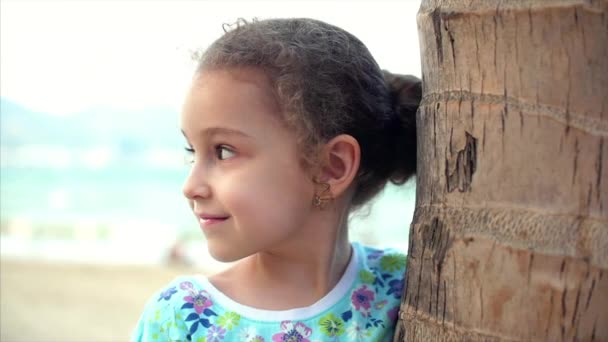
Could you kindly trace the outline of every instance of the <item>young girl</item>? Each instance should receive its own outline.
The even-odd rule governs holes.
[[[337,27],[312,19],[273,19],[249,23],[242,21],[216,41],[203,55],[184,105],[181,124],[192,158],[191,173],[184,186],[184,193],[205,236],[210,254],[219,261],[237,261],[231,268],[207,278],[202,276],[179,277],[150,299],[133,335],[135,341],[382,341],[391,340],[398,314],[407,257],[397,251],[376,249],[349,242],[347,220],[350,213],[381,191],[387,182],[403,183],[415,173],[416,150],[415,115],[421,96],[420,81],[413,77],[397,77],[381,71],[365,46],[354,36]]]

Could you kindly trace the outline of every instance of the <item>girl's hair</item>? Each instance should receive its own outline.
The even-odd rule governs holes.
[[[421,97],[421,81],[414,76],[397,76],[381,70],[363,43],[353,35],[335,26],[314,19],[274,19],[249,22],[241,19],[231,27],[225,29],[225,34],[212,44],[201,56],[197,71],[241,67],[250,67],[261,69],[269,78],[287,125],[298,133],[304,160],[310,165],[315,164],[315,152],[323,143],[340,134],[349,134],[359,142],[361,150],[361,164],[356,180],[352,206],[362,205],[383,189],[388,180],[398,185],[405,182],[416,172],[416,131],[415,116]]]

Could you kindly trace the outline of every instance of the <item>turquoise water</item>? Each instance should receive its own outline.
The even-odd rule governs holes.
[[[0,173],[1,184],[0,191],[0,211],[3,221],[19,218],[25,218],[36,224],[71,222],[75,220],[93,220],[101,223],[123,219],[152,219],[180,226],[187,222],[191,217],[186,203],[181,194],[181,184],[188,170],[169,170],[126,168],[110,168],[98,170],[82,169],[47,169],[1,168]]]
[[[187,169],[162,169],[127,167],[118,167],[95,170],[88,169],[16,168],[0,168],[0,215],[4,235],[21,234],[36,240],[46,239],[50,240],[63,239],[78,241],[84,235],[88,238],[104,240],[121,239],[174,239],[202,241],[203,237],[181,192],[182,183],[187,175]],[[376,245],[387,245],[407,248],[408,230],[414,208],[415,186],[412,182],[400,187],[388,186],[382,194],[374,200],[370,208],[365,208],[352,216],[350,226],[352,239]]]

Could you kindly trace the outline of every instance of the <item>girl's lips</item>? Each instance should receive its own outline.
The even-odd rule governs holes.
[[[213,214],[202,212],[194,212],[195,216],[198,218],[200,226],[204,229],[208,229],[211,226],[222,222],[228,219],[231,216]]]
[[[206,228],[215,224],[220,223],[229,218],[227,217],[199,217],[199,221],[202,227],[205,228]]]

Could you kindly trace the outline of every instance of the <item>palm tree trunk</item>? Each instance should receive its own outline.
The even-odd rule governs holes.
[[[462,340],[608,340],[608,1],[604,0],[423,0],[418,16],[423,76],[423,99],[417,116],[418,142],[417,201],[410,236],[407,279],[395,341]]]

